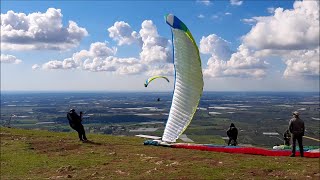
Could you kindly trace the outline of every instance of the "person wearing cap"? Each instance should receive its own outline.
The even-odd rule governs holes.
[[[303,157],[304,155],[302,140],[303,135],[304,137],[305,128],[304,121],[300,119],[299,115],[300,115],[298,111],[295,111],[292,113],[293,117],[290,121],[289,124],[289,130],[292,135],[292,152],[291,157],[295,157],[296,145],[296,141],[298,141],[300,153],[300,156]]]
[[[76,113],[74,109],[70,109],[70,110],[67,114],[67,118],[69,121],[69,123],[70,127],[78,132],[78,136],[80,140],[81,141],[86,142],[84,141],[88,141],[86,136],[84,128],[81,122],[82,122],[82,117],[83,113],[81,112],[80,111],[80,116]]]
[[[229,138],[228,145],[228,146],[230,145],[235,146],[237,145],[237,141],[238,131],[234,124],[235,123],[231,123],[231,124],[228,130],[227,129],[227,134]]]

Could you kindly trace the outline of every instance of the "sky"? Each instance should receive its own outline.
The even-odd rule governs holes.
[[[253,1],[227,0],[211,1],[207,0],[167,1],[78,1],[74,0],[64,1],[29,1],[3,0],[1,4],[1,91],[147,91],[172,91],[174,87],[174,71],[172,51],[172,37],[170,27],[165,23],[164,16],[169,13],[173,14],[183,21],[191,32],[199,48],[204,78],[204,91],[306,91],[319,92],[319,1],[284,1]],[[166,75],[171,82],[159,79],[145,88],[143,84],[145,80],[154,75]]]

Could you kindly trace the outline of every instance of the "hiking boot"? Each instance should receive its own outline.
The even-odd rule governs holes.
[[[295,157],[295,154],[291,154],[290,157]]]

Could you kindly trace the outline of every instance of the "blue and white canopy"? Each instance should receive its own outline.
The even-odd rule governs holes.
[[[172,32],[173,52],[174,57],[175,77],[174,93],[167,123],[162,138],[163,141],[168,142],[175,142],[179,137],[186,129],[190,123],[196,111],[201,96],[203,91],[203,85],[204,85],[201,65],[201,61],[198,48],[192,35],[189,30],[184,23],[175,16],[170,14],[165,17],[166,18],[166,22],[171,28]]]

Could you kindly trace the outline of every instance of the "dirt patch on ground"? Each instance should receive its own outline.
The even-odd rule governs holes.
[[[30,149],[32,149],[38,152],[42,153],[59,152],[66,151],[70,151],[78,149],[81,147],[81,144],[71,143],[66,143],[66,142],[62,140],[56,141],[52,141],[50,142],[42,140],[36,140],[38,141],[34,141],[30,142]]]
[[[288,179],[292,179],[292,175],[299,179],[318,178],[320,178],[316,176],[319,174],[315,173],[307,173],[310,175],[303,174],[305,173],[299,173],[297,172],[293,173],[285,170],[281,170],[263,169],[252,169],[248,171],[248,175],[249,173],[251,177],[262,177],[277,178]]]
[[[11,133],[1,132],[0,135],[1,138],[11,136],[13,135]]]
[[[28,138],[23,136],[18,135],[14,135],[9,133],[3,133],[5,132],[1,133],[0,132],[0,136],[1,140],[25,140]]]
[[[281,176],[285,175],[285,172],[277,171],[275,171],[271,169],[251,169],[248,171],[248,175],[249,173],[252,177],[259,176],[257,177],[272,176]]]

